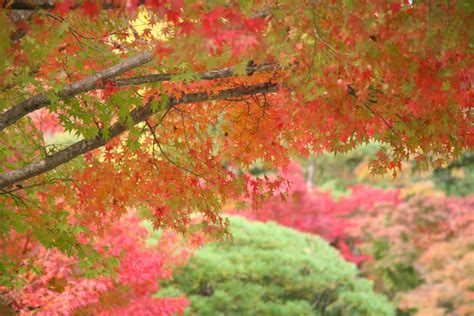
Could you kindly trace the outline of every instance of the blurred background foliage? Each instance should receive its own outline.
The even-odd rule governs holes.
[[[293,164],[286,173],[292,184],[287,202],[275,198],[265,203],[261,211],[255,212],[250,210],[234,211],[252,219],[266,222],[274,221],[292,228],[321,236],[340,251],[344,258],[357,264],[362,275],[374,281],[376,291],[385,294],[397,307],[397,315],[437,316],[446,315],[474,315],[474,152],[464,152],[459,160],[448,163],[442,168],[429,171],[417,170],[415,162],[406,162],[397,177],[372,176],[368,163],[375,158],[380,144],[370,143],[343,154],[322,154]],[[268,174],[269,170],[263,170],[257,167],[253,170],[255,175]]]
[[[414,162],[404,162],[402,171],[394,179],[391,175],[381,176],[373,176],[370,171],[369,166],[370,161],[374,160],[381,145],[376,143],[370,143],[364,146],[360,146],[347,153],[341,154],[334,154],[324,153],[317,156],[313,156],[306,160],[302,160],[301,164],[305,170],[305,177],[309,185],[315,186],[324,191],[331,191],[335,197],[349,194],[350,186],[363,183],[387,189],[391,188],[430,187],[434,190],[443,192],[449,196],[466,196],[474,193],[474,152],[464,152],[458,160],[449,163],[444,167],[429,171],[417,170]]]

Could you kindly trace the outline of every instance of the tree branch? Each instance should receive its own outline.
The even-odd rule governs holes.
[[[53,0],[14,0],[10,1],[5,1],[3,7],[14,10],[39,10],[37,9],[51,10],[55,8],[57,1]],[[100,8],[105,10],[118,8],[121,6],[111,2],[104,2],[100,4]],[[69,9],[76,9],[80,7],[81,3],[76,3]],[[143,0],[139,0],[136,6],[142,5],[146,2]]]
[[[88,139],[82,140],[52,155],[18,169],[7,172],[0,175],[0,190],[20,181],[26,180],[51,170],[67,162],[80,155],[105,145],[108,140],[104,138],[101,131],[98,136],[92,139]],[[193,103],[239,97],[249,95],[254,95],[263,93],[276,92],[279,87],[273,83],[265,83],[245,87],[241,87],[223,90],[216,94],[210,94],[203,92],[186,94],[179,98],[172,96],[168,96],[168,101],[167,106],[172,107],[180,104]],[[130,112],[133,123],[136,124],[144,121],[154,114],[152,108],[151,99],[147,104]],[[128,130],[127,123],[117,122],[109,127],[109,139],[116,137]]]
[[[93,90],[103,83],[100,82],[106,80],[116,77],[121,74],[151,61],[153,56],[152,52],[147,52],[131,57],[120,63],[97,73],[91,76],[71,84],[57,94],[60,99],[67,99],[84,92]],[[50,98],[45,94],[39,94],[29,98],[0,114],[0,131],[13,124],[22,117],[34,111],[51,104]]]
[[[109,68],[99,72],[94,75],[71,84],[57,94],[60,99],[67,99],[84,92],[106,88],[105,82],[126,72],[149,62],[152,58],[152,53],[148,52],[137,55]],[[45,94],[38,94],[27,99],[0,114],[0,131],[11,125],[24,116],[34,111],[52,104],[50,98]],[[171,80],[173,74],[154,74],[145,76],[126,78],[111,80],[112,86],[126,86],[137,85],[155,82]],[[231,67],[200,73],[197,77],[203,80],[211,80],[231,77],[235,75],[235,68]],[[277,69],[277,64],[266,63],[259,65],[251,65],[246,68],[246,73],[250,75],[256,72],[263,72]]]
[[[11,15],[10,13],[10,18],[13,23],[16,23],[20,21],[30,21],[33,15],[34,11],[28,10],[12,10]],[[10,39],[13,43],[19,40],[24,36],[26,35],[26,33],[25,29],[20,27],[10,34]]]
[[[123,78],[112,80],[111,82],[114,87],[127,86],[137,85],[158,82],[170,81],[174,75],[166,73],[167,74],[155,74],[136,77],[127,78]],[[203,80],[212,80],[232,77],[236,75],[234,67],[228,67],[220,69],[211,71],[209,71],[197,74],[198,79]],[[251,65],[246,68],[246,74],[251,75],[254,73],[270,71],[277,69],[278,67],[275,63],[265,63],[260,65]]]

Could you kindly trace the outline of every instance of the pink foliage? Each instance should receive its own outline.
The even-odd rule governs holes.
[[[351,187],[351,195],[347,197],[343,197],[338,204],[338,209],[345,214],[353,216],[357,214],[374,213],[380,205],[388,205],[395,206],[401,203],[400,192],[399,190],[385,190],[365,185],[359,184]]]
[[[72,313],[102,315],[171,315],[183,312],[189,302],[185,297],[175,298],[152,298],[151,295],[159,291],[158,280],[168,279],[172,277],[172,268],[179,264],[184,264],[189,254],[185,248],[179,246],[180,238],[173,232],[164,232],[156,246],[148,246],[145,242],[149,232],[140,225],[139,219],[135,217],[129,217],[125,220],[114,224],[108,233],[95,243],[96,249],[103,249],[108,246],[107,255],[119,256],[120,264],[116,276],[104,276],[93,278],[85,278],[77,264],[77,259],[65,255],[56,250],[39,249],[39,253],[35,255],[36,263],[44,271],[40,276],[32,274],[28,275],[28,282],[22,289],[4,290],[3,294],[19,315],[28,315],[34,312],[37,315],[68,315]]]
[[[400,257],[409,256],[414,252],[427,249],[435,243],[448,240],[462,234],[474,231],[474,197],[460,198],[456,197],[446,198],[420,195],[398,204],[396,207],[380,207],[375,211],[359,215],[357,226],[351,231],[353,235],[361,236],[366,241],[371,241],[377,239],[384,239],[389,241],[392,251],[397,253]]]

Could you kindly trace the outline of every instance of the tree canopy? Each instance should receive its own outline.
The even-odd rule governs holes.
[[[472,113],[474,62],[472,53],[474,10],[472,1],[319,1],[280,1],[120,0],[104,1],[0,0],[0,233],[5,254],[19,240],[35,240],[47,247],[56,247],[70,254],[89,255],[87,241],[132,207],[139,208],[158,227],[172,228],[182,232],[202,230],[212,234],[225,232],[228,224],[219,214],[223,204],[230,199],[244,201],[257,208],[267,196],[284,191],[287,183],[279,177],[250,177],[247,172],[257,161],[267,169],[287,167],[291,156],[324,152],[345,152],[360,144],[375,141],[383,145],[371,165],[372,172],[397,174],[404,160],[415,159],[420,168],[439,167],[474,145]],[[8,257],[2,256],[3,274],[10,265]]]

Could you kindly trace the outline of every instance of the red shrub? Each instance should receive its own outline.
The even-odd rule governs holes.
[[[11,290],[3,289],[3,296],[11,307],[21,315],[27,315],[33,313],[37,315],[65,315],[73,313],[81,314],[108,315],[170,315],[183,312],[189,301],[185,298],[151,298],[152,294],[159,291],[158,280],[171,278],[173,266],[184,263],[188,256],[188,252],[183,247],[179,247],[179,238],[175,233],[165,232],[156,246],[152,247],[145,244],[149,232],[141,226],[139,220],[135,217],[129,217],[111,227],[110,231],[95,243],[98,250],[108,246],[108,255],[119,256],[120,263],[116,276],[104,276],[93,278],[85,278],[79,267],[75,258],[69,257],[56,250],[37,249],[38,253],[34,257],[37,265],[43,270],[43,274],[39,275],[31,274],[27,276],[28,281],[25,287]]]

